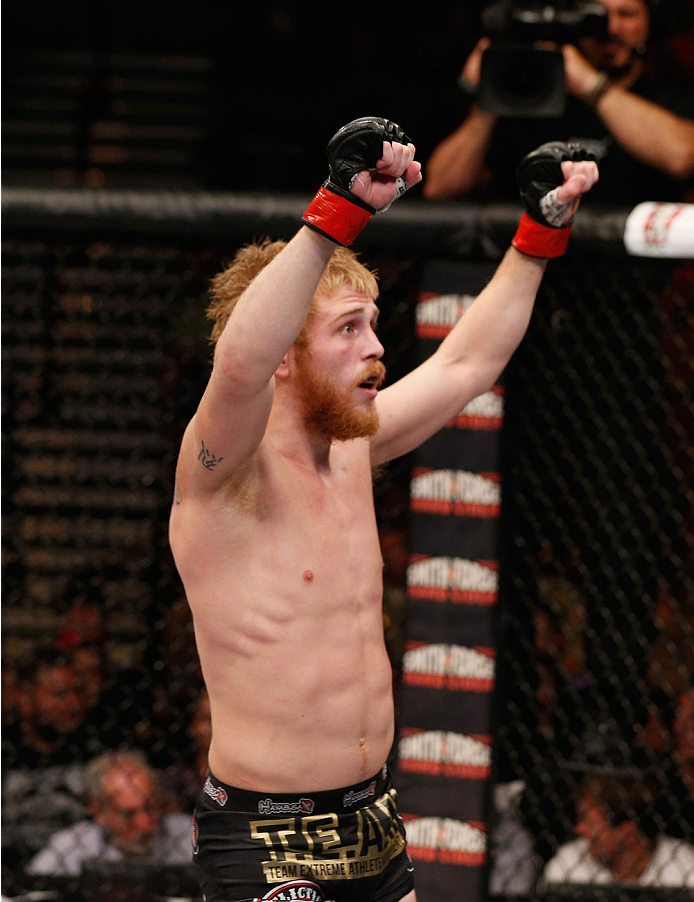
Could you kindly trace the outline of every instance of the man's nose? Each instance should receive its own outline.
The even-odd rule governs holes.
[[[384,348],[377,336],[375,332],[371,331],[367,347],[367,357],[374,359],[380,359],[384,354]]]
[[[621,20],[618,14],[614,11],[609,11],[608,16],[608,35],[611,37],[619,37],[621,34]]]

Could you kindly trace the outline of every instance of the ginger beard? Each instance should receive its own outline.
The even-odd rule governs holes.
[[[334,440],[342,441],[373,436],[378,430],[379,422],[377,409],[371,398],[363,408],[357,407],[351,397],[351,391],[367,379],[375,377],[374,387],[379,388],[385,378],[385,367],[381,361],[373,361],[347,392],[343,392],[330,377],[318,372],[311,359],[310,351],[297,347],[296,358],[298,393],[306,426]]]

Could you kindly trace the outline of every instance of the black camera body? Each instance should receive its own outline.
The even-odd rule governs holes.
[[[596,0],[586,0],[567,10],[560,1],[541,4],[517,3],[512,0],[502,0],[484,9],[482,16],[483,29],[491,38],[491,46],[483,53],[477,101],[482,109],[503,117],[558,117],[564,113],[566,94],[563,56],[560,49],[553,50],[535,47],[536,42],[573,43],[582,37],[591,36],[603,40],[607,35],[607,10]]]

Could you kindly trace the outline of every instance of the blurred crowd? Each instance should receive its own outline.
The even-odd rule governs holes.
[[[191,863],[190,825],[192,808],[204,782],[211,731],[209,703],[192,642],[192,625],[184,598],[172,606],[163,629],[169,654],[154,670],[143,662],[119,667],[109,654],[109,613],[99,586],[98,574],[89,573],[71,581],[57,607],[64,612],[55,639],[32,652],[26,662],[14,667],[3,663],[2,728],[2,863],[4,884],[22,874],[67,876],[79,874],[83,863],[92,859],[111,861],[134,858],[173,863]]]
[[[604,673],[595,670],[601,663],[589,653],[597,642],[578,555],[562,561],[543,555],[539,564],[533,629],[534,649],[531,665],[535,690],[534,731],[529,743],[537,764],[528,768],[527,778],[495,786],[492,843],[491,891],[505,893],[527,893],[536,889],[549,892],[561,884],[596,884],[694,888],[694,605],[691,599],[677,598],[661,584],[653,624],[642,623],[642,641],[648,648],[635,685],[620,685],[618,662],[608,674],[614,679],[614,697],[608,699],[600,685]],[[625,641],[624,656],[631,654]]]

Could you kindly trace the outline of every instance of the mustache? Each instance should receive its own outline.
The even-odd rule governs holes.
[[[632,44],[627,40],[620,36],[615,35],[613,36],[607,36],[598,40],[601,45],[614,44],[632,51],[638,55],[643,55],[646,51],[647,47],[645,42],[641,42],[636,44]]]
[[[370,379],[375,378],[374,387],[379,389],[385,380],[386,374],[386,366],[380,361],[375,361],[358,377],[355,383],[355,387]]]

